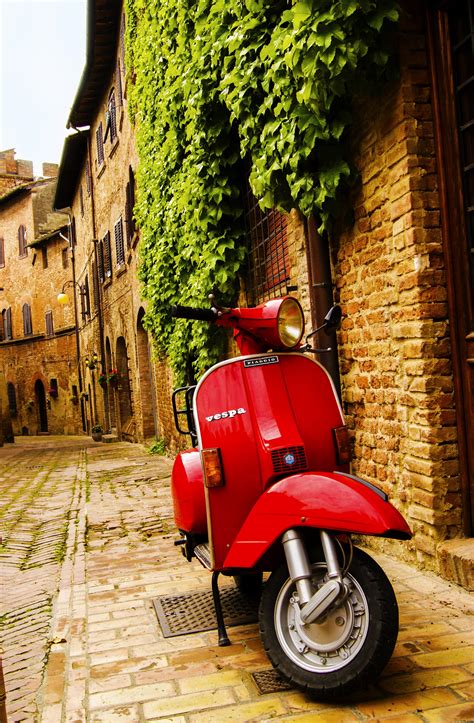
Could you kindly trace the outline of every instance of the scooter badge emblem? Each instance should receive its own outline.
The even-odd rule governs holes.
[[[239,409],[234,409],[215,414],[210,416],[206,416],[206,421],[208,422],[217,421],[221,419],[232,418],[238,415],[246,414],[246,410],[243,408],[237,408]]]
[[[289,466],[293,466],[291,465],[295,464],[295,457],[293,454],[289,453],[284,456],[284,462]]]

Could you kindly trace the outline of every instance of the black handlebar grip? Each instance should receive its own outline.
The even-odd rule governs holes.
[[[172,317],[204,321],[215,321],[217,318],[217,312],[212,309],[207,309],[195,307],[191,307],[178,305],[174,305],[171,309],[171,313]]]

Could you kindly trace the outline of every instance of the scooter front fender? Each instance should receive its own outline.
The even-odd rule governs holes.
[[[384,493],[373,485],[354,476],[339,472],[306,472],[282,479],[266,490],[253,507],[238,533],[225,559],[224,568],[252,568],[282,535],[289,528],[316,528],[348,533],[407,539],[411,538],[411,531],[400,513],[393,507]]]

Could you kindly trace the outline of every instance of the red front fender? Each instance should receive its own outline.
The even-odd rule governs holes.
[[[411,538],[411,531],[402,516],[389,502],[385,494],[370,484],[353,476],[337,472],[331,473],[320,473],[306,472],[282,479],[269,488],[257,501],[242,526],[225,559],[224,568],[253,568],[262,556],[286,530],[295,527],[310,527],[352,533],[407,539]]]

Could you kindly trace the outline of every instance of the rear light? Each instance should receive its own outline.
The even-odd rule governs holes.
[[[221,464],[219,448],[210,448],[208,449],[203,449],[201,453],[204,475],[204,483],[207,488],[219,487],[224,485],[224,481]]]
[[[351,459],[351,451],[349,433],[347,426],[343,426],[333,428],[333,432],[335,444],[337,461],[341,465],[350,463]]]

